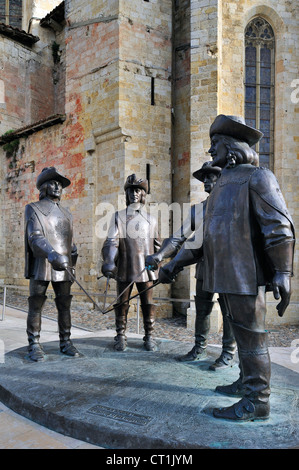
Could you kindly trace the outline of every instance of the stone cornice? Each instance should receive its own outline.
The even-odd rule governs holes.
[[[112,140],[119,138],[123,141],[121,142],[127,142],[131,140],[132,138],[123,128],[117,125],[113,125],[115,126],[107,126],[102,128],[98,128],[93,131],[93,133],[95,140],[96,144],[100,144],[100,143]]]

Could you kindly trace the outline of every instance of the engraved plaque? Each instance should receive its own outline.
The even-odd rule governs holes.
[[[88,413],[96,414],[110,419],[118,420],[142,426],[147,424],[150,422],[151,418],[147,416],[141,415],[131,412],[108,407],[101,405],[97,405],[88,410]]]

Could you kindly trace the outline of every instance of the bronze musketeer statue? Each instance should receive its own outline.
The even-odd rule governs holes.
[[[202,235],[204,215],[208,198],[198,204],[193,205],[188,218],[184,222],[181,228],[169,238],[164,240],[160,250],[156,253],[146,258],[146,265],[150,268],[153,266],[157,268],[161,261],[167,258],[173,258],[177,254],[174,262],[176,267],[181,266],[182,268],[194,263],[193,249],[198,245],[202,246]],[[213,307],[213,293],[209,292],[203,290],[203,252],[195,250],[198,257],[196,264],[196,271],[195,275],[196,281],[195,310],[196,308],[195,329],[195,343],[192,349],[185,355],[178,358],[181,362],[199,361],[205,359],[207,356],[206,350],[208,342],[208,336],[210,328],[210,317]],[[236,349],[236,344],[230,323],[228,317],[228,311],[221,293],[218,299],[221,309],[223,320],[222,350],[220,355],[208,369],[217,370],[229,367],[234,364],[234,356]],[[204,183],[204,189],[209,194],[211,193],[221,172],[221,167],[213,166],[211,161],[204,163],[200,169],[192,174],[195,178]]]
[[[262,133],[255,129],[247,126],[243,118],[234,116],[218,115],[210,128],[211,146],[209,150],[213,160],[213,165],[221,167],[222,172],[208,200],[204,220],[203,251],[204,258],[203,269],[203,289],[209,292],[222,294],[225,300],[238,349],[240,373],[239,379],[231,385],[218,386],[215,391],[229,396],[242,397],[241,400],[229,407],[215,408],[213,412],[215,417],[239,421],[259,419],[268,419],[270,412],[270,383],[271,367],[265,327],[266,306],[265,299],[265,290],[272,290],[276,300],[281,299],[277,307],[279,317],[283,315],[289,303],[291,294],[291,278],[293,270],[293,256],[295,240],[294,226],[275,176],[270,170],[257,166],[258,156],[252,147],[261,139]],[[163,282],[170,282],[181,269],[182,265],[174,259],[159,270],[159,279]],[[197,256],[193,253],[195,263]]]
[[[27,321],[27,329],[29,357],[32,361],[43,361],[45,356],[43,349],[40,344],[41,318],[42,309],[47,298],[46,293],[49,284],[51,281],[55,295],[55,301],[58,312],[58,324],[60,343],[60,351],[64,354],[70,356],[78,356],[79,353],[70,339],[71,333],[71,315],[70,310],[72,297],[71,292],[72,279],[65,269],[74,270],[78,255],[76,246],[73,241],[73,226],[72,217],[69,211],[61,206],[60,201],[63,189],[71,184],[70,180],[58,173],[54,167],[43,168],[37,179],[36,187],[40,192],[39,201],[27,205],[25,209],[25,277],[30,280],[29,288],[30,294],[28,299],[29,307]]]
[[[116,333],[114,349],[118,351],[124,351],[127,346],[126,332],[128,311],[130,306],[128,302],[134,283],[140,293],[141,306],[145,331],[144,342],[144,348],[149,351],[156,350],[156,344],[152,337],[155,320],[155,307],[152,300],[153,289],[148,289],[158,277],[156,272],[147,270],[145,266],[145,256],[155,252],[161,247],[156,219],[147,212],[144,207],[148,186],[147,180],[137,180],[136,175],[132,174],[128,177],[124,187],[126,194],[126,209],[116,212],[112,218],[107,238],[104,243],[102,250],[102,272],[106,277],[115,278],[117,282],[117,293],[119,302],[114,306],[116,326]]]

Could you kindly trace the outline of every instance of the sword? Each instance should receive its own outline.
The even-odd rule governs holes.
[[[104,313],[105,309],[107,295],[109,284],[110,277],[108,275],[106,283],[106,287],[104,295],[103,311]]]
[[[117,305],[120,306],[131,301],[133,299],[156,286],[161,283],[159,280],[153,282],[153,285],[152,285],[132,296],[128,299],[125,301],[121,302],[121,303]],[[114,308],[110,308],[112,304],[116,303],[114,302],[113,302],[108,306],[107,310],[102,312],[104,314],[105,314],[115,309]],[[121,294],[114,300],[116,301],[122,294]],[[123,293],[124,293],[130,285],[122,292]],[[135,282],[134,280],[133,282]]]
[[[71,271],[69,267],[66,267],[65,269],[73,281],[75,281],[77,284],[83,291],[86,295],[91,301],[98,310],[102,313],[104,313],[100,307],[99,306],[88,293],[79,282],[75,277]]]
[[[109,304],[106,311],[101,313],[107,313],[109,308],[114,304],[116,303],[118,299],[122,296],[125,291],[131,287],[131,285],[135,283],[136,281],[134,280],[129,283],[129,284],[114,300]],[[148,268],[144,268],[139,274],[138,272],[137,279],[144,271]],[[119,304],[122,305],[123,303]],[[111,311],[110,309],[109,311]]]

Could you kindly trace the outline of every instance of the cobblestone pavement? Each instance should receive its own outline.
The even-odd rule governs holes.
[[[75,300],[72,304],[72,325],[91,331],[104,330],[114,330],[115,326],[114,316],[114,312],[112,311],[104,315],[96,311],[89,303],[79,302]],[[155,326],[155,337],[188,342],[192,342],[194,338],[194,330],[186,327],[186,317],[183,315],[177,315],[172,318],[157,318]],[[268,343],[270,347],[290,347],[293,340],[299,340],[299,325],[281,326],[278,325],[274,327],[269,327]],[[27,296],[7,289],[6,305],[21,309],[27,312]],[[139,330],[137,328],[137,318],[136,313],[129,315],[128,322],[127,331],[131,333],[143,333],[142,315],[140,311]],[[54,301],[50,294],[43,310],[43,316],[52,319],[57,319],[57,313]],[[207,341],[211,344],[221,344],[222,340],[222,330],[217,333],[210,333]],[[3,298],[3,293],[0,292],[0,304]],[[109,298],[106,303],[109,305]]]

